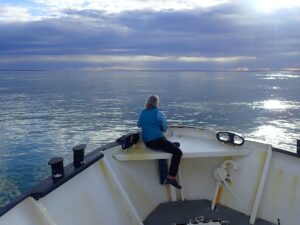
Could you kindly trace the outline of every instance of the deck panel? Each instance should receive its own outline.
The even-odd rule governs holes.
[[[175,223],[186,223],[190,219],[201,216],[204,216],[205,219],[217,220],[217,219],[229,221],[231,225],[249,225],[249,221],[250,217],[244,214],[231,209],[222,205],[218,205],[214,211],[210,210],[211,202],[207,200],[191,200],[193,201],[175,202],[170,202],[161,204],[148,216],[144,222],[144,225],[171,225]],[[271,223],[260,219],[259,219],[255,223],[255,225],[275,225]]]
[[[183,153],[182,158],[191,158],[214,157],[239,156],[245,156],[250,154],[250,150],[242,146],[234,146],[230,144],[225,144],[220,142],[216,139],[215,141],[208,140],[204,138],[186,137],[187,136],[180,137],[176,137],[172,136],[167,139],[173,142],[180,142],[180,148]],[[130,148],[125,151],[121,151],[115,155],[114,153],[114,158],[120,161],[139,160],[145,160],[166,159],[170,158],[171,154],[159,151],[156,151],[148,148],[142,143],[138,143],[137,145]]]

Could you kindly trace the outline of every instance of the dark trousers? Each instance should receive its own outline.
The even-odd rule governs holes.
[[[169,141],[164,137],[162,137],[149,142],[145,142],[146,146],[152,149],[161,151],[169,153],[173,154],[172,155],[171,164],[170,163],[169,174],[171,176],[176,176],[177,174],[180,161],[182,154],[182,152],[176,145]]]

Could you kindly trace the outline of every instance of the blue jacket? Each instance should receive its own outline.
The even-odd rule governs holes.
[[[163,114],[156,108],[151,108],[153,109],[144,109],[140,114],[137,124],[138,127],[141,127],[142,131],[142,137],[145,143],[159,138],[164,136],[163,131],[164,133],[167,129],[167,122]]]

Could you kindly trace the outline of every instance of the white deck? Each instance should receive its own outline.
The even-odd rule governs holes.
[[[182,158],[188,158],[211,157],[239,156],[249,155],[250,151],[243,146],[234,146],[229,144],[225,144],[220,142],[216,139],[214,140],[205,138],[182,136],[172,136],[167,139],[173,142],[180,142],[180,149],[182,150],[183,154]],[[139,143],[134,146],[124,151],[114,154],[114,158],[120,161],[137,160],[146,160],[163,159],[167,159],[171,157],[171,154],[153,150],[145,147],[143,143]]]
[[[163,152],[147,149],[141,139],[136,145],[125,151],[121,151],[121,146],[114,144],[95,150],[97,156],[100,150],[104,151],[104,157],[86,168],[71,178],[65,177],[62,185],[50,183],[47,179],[48,187],[41,186],[35,190],[41,193],[48,190],[54,188],[51,192],[37,200],[26,194],[25,199],[0,216],[0,225],[55,225],[92,225],[97,224],[101,225],[110,224],[135,225],[170,224],[174,222],[183,222],[196,216],[205,216],[214,215],[218,218],[232,221],[232,225],[251,224],[269,224],[259,222],[258,217],[273,224],[278,224],[278,218],[285,225],[297,225],[300,205],[300,169],[299,158],[280,152],[273,151],[272,146],[258,142],[247,140],[243,146],[235,146],[219,142],[216,138],[216,132],[199,128],[179,127],[169,128],[166,134],[169,140],[175,142],[180,142],[184,160],[183,159],[179,168],[178,179],[183,188],[179,191],[168,185],[162,185],[158,170],[158,164],[156,159],[169,159],[171,155]],[[219,179],[215,179],[214,172],[223,165],[226,160],[233,160],[237,166],[237,171],[230,165],[224,169],[230,174],[228,186],[219,183]],[[224,206],[239,213],[234,215],[220,209]],[[211,212],[211,202],[216,200],[217,209]],[[136,161],[118,161],[120,160],[138,160]],[[161,214],[165,217],[162,221]],[[72,168],[70,163],[68,170]]]

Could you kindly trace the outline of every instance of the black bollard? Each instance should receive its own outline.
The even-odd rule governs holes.
[[[53,182],[57,182],[59,180],[64,177],[64,171],[63,158],[61,157],[54,157],[52,158],[48,161],[49,166],[50,165],[51,165],[52,175]]]
[[[86,144],[80,144],[73,147],[73,164],[75,169],[76,169],[83,165],[84,163],[84,151],[86,147]]]

